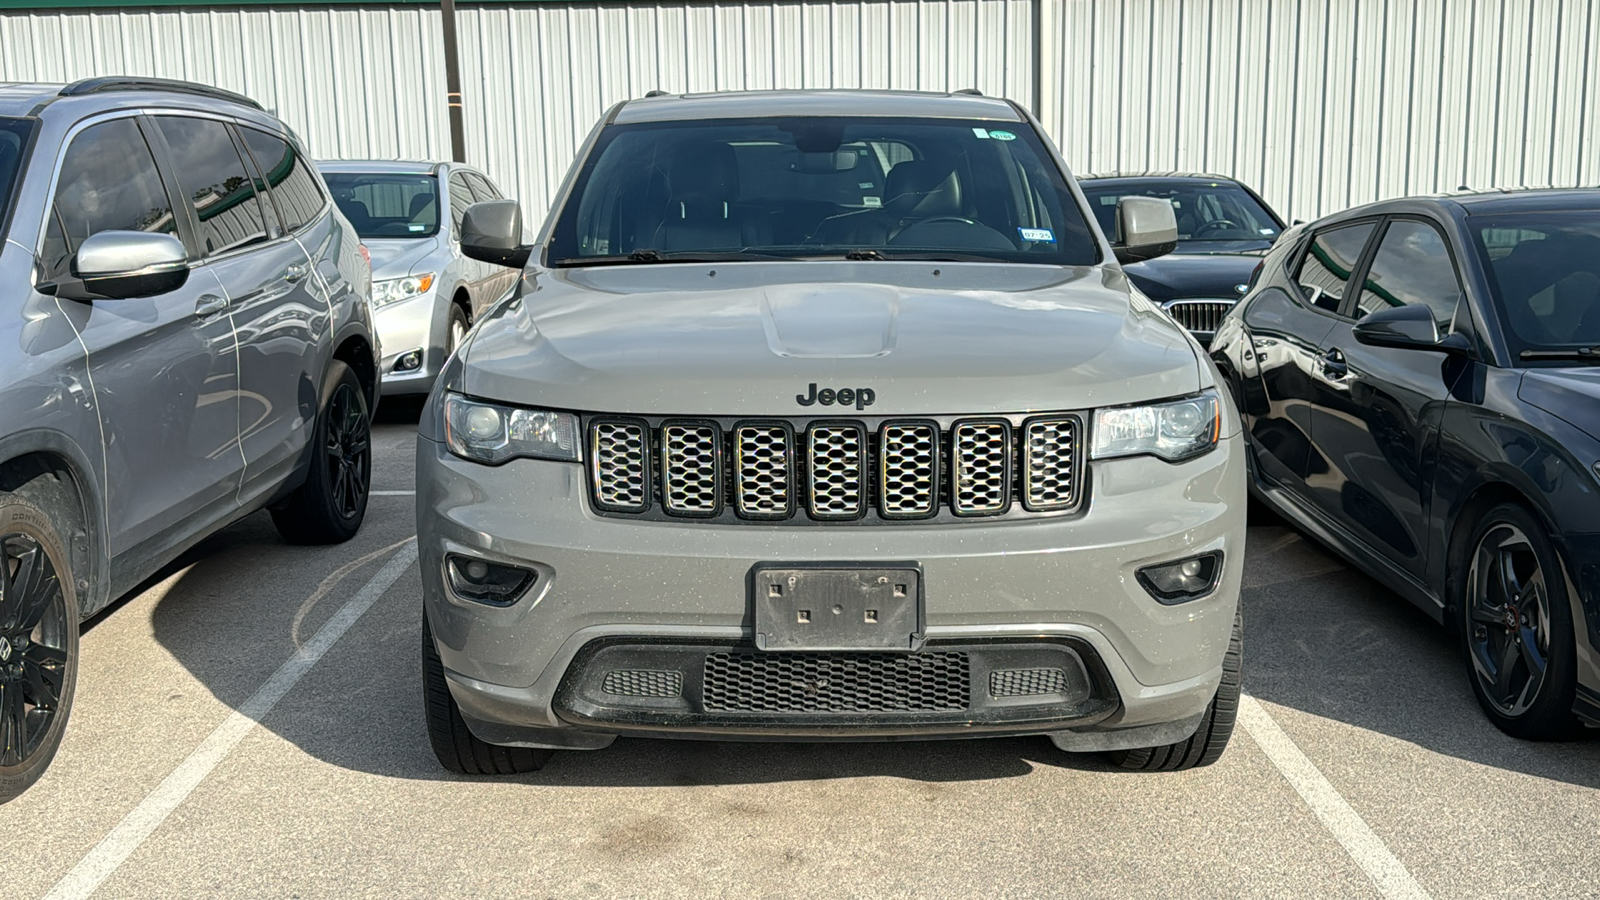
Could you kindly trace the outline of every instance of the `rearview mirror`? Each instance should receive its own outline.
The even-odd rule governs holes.
[[[1405,305],[1381,309],[1366,315],[1355,324],[1352,330],[1354,338],[1360,343],[1373,346],[1403,349],[1414,349],[1453,353],[1466,353],[1471,347],[1466,338],[1458,334],[1442,335],[1431,309],[1422,305]]]
[[[183,287],[188,277],[187,250],[179,239],[171,234],[136,231],[107,230],[93,234],[81,243],[70,264],[71,275],[38,286],[40,293],[78,301],[109,299],[127,299],[165,294]]]
[[[1176,248],[1177,228],[1175,212],[1170,202],[1159,198],[1130,196],[1119,199],[1116,211],[1117,238],[1112,248],[1119,262],[1125,264],[1153,259],[1171,252]]]
[[[525,268],[533,246],[523,243],[522,219],[519,205],[513,200],[497,200],[473,204],[466,211],[462,220],[460,244],[462,253],[472,259],[517,269]]]

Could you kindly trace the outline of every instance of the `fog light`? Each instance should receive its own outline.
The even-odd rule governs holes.
[[[394,366],[394,372],[405,372],[418,369],[422,365],[423,355],[422,350],[418,349],[407,352],[400,356]]]
[[[1200,598],[1214,590],[1221,574],[1222,552],[1216,551],[1209,553],[1173,562],[1144,567],[1137,572],[1138,579],[1143,587],[1161,603],[1170,605]]]
[[[457,595],[470,600],[496,606],[507,606],[516,602],[536,582],[537,574],[531,570],[481,559],[452,554],[447,557],[446,566],[451,589]]]

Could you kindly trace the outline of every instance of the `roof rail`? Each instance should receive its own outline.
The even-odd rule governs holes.
[[[956,89],[951,93],[978,96],[984,96],[981,91],[974,87]]]
[[[244,95],[207,85],[172,79],[131,76],[106,76],[79,80],[67,85],[60,90],[58,96],[69,97],[120,91],[152,91],[181,93],[238,103],[260,110],[264,110],[260,103]]]
[[[646,92],[644,96],[647,98],[670,96],[667,91],[659,89],[653,89]]]

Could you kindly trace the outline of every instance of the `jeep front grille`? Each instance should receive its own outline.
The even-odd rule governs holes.
[[[1191,332],[1213,333],[1220,328],[1221,322],[1236,303],[1231,300],[1177,300],[1168,302],[1164,308],[1183,327]]]
[[[647,515],[654,518],[705,518],[731,522],[810,520],[844,522],[1002,516],[1021,506],[1017,514],[1066,512],[1077,508],[1083,498],[1083,419],[1077,414],[1057,414],[1027,418],[824,420],[650,420],[609,416],[592,418],[588,428],[591,494],[595,510],[607,514]]]

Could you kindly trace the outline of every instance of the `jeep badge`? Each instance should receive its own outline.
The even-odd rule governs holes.
[[[809,394],[796,394],[796,401],[803,406],[809,406],[819,403],[827,407],[836,403],[842,406],[854,405],[857,410],[863,410],[875,402],[875,391],[869,388],[826,388],[819,390],[816,383],[810,383],[808,387]]]

